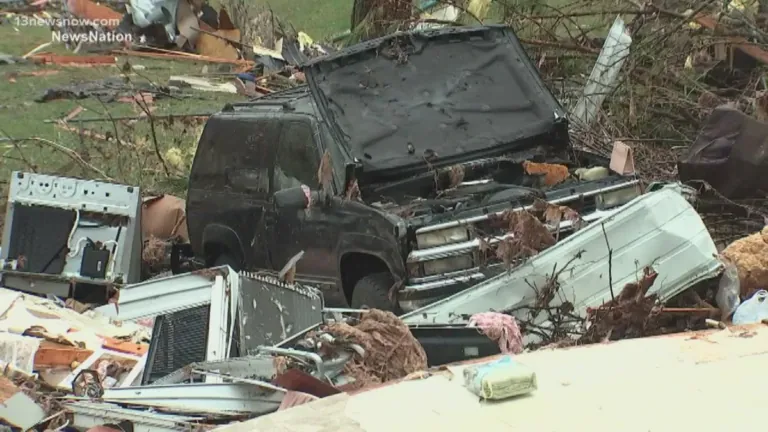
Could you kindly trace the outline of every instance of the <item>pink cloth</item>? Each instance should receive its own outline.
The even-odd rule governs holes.
[[[151,329],[154,327],[154,317],[150,317],[152,318],[142,318],[136,321],[140,325],[142,325],[148,327]]]
[[[523,351],[523,346],[522,335],[514,317],[505,314],[494,312],[477,313],[470,318],[469,327],[477,327],[484,334],[494,341],[498,342],[501,352],[506,354],[511,353],[517,354]]]

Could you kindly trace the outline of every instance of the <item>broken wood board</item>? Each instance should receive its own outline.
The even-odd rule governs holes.
[[[106,349],[139,357],[144,355],[148,352],[149,344],[143,344],[133,343],[129,341],[125,341],[114,338],[105,338],[102,346]]]
[[[225,9],[221,8],[219,15],[219,30],[214,29],[200,20],[197,28],[199,29],[196,49],[199,54],[207,56],[213,56],[233,60],[239,59],[237,47],[241,37],[241,32],[234,25]]]
[[[30,60],[39,64],[74,65],[87,65],[91,66],[96,65],[115,65],[118,59],[114,56],[104,55],[82,56],[71,56],[48,54],[37,54],[30,56]]]
[[[42,340],[34,356],[34,364],[35,370],[43,368],[69,367],[75,362],[80,363],[84,361],[93,354],[93,351],[73,346],[69,346],[48,341]]]

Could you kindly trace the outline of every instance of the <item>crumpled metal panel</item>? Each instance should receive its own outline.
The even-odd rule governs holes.
[[[140,283],[128,285],[121,289],[117,308],[111,304],[101,306],[95,309],[103,315],[126,321],[132,321],[144,318],[149,318],[211,303],[211,293],[215,280],[208,275],[197,273],[188,273],[149,280]],[[213,270],[225,275],[229,273],[223,266]],[[230,282],[232,276],[228,276],[226,281]]]
[[[134,432],[155,432],[178,431],[183,432],[194,430],[198,422],[205,419],[203,417],[181,416],[169,414],[152,412],[144,410],[124,408],[114,404],[83,401],[66,404],[65,409],[72,413],[72,425],[81,428],[88,428],[100,426],[109,423],[114,424],[124,420],[130,421]]]
[[[243,383],[192,383],[176,385],[128,387],[117,389],[106,389],[102,398],[105,402],[112,402],[153,407],[157,409],[162,408],[170,412],[177,413],[226,415],[231,414],[238,414],[261,415],[276,411],[282,401],[284,393],[266,390],[254,385]]]
[[[596,307],[611,299],[609,276],[609,266],[612,276],[612,285],[616,295],[627,283],[636,282],[644,266],[652,266],[660,276],[647,294],[657,293],[662,301],[671,298],[699,281],[716,276],[722,270],[715,245],[699,215],[672,184],[657,192],[649,193],[637,198],[600,223],[595,223],[574,234],[510,272],[502,274],[462,292],[402,316],[402,320],[409,325],[428,324],[466,323],[471,315],[479,312],[512,310],[532,303],[535,299],[535,293],[531,286],[543,286],[554,271],[564,269],[559,278],[561,295],[549,305],[556,306],[564,301],[570,301],[575,306],[575,312],[584,315],[588,307]],[[613,256],[608,260],[609,246]]]
[[[273,277],[251,273],[240,273],[243,278],[240,292],[241,300],[241,313],[239,317],[242,328],[241,339],[241,355],[251,355],[257,353],[257,346],[274,345],[323,321],[323,298],[321,292],[315,288],[294,284],[286,284]]]
[[[265,380],[271,380],[276,373],[274,365],[274,358],[270,355],[265,355],[261,356],[255,356],[232,358],[219,361],[191,363],[153,382],[152,385],[166,385],[177,384],[189,380],[193,374],[193,370],[214,371],[224,374],[237,377],[258,379]]]

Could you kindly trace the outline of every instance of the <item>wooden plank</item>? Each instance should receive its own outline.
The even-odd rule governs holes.
[[[82,65],[113,65],[117,63],[115,56],[102,55],[82,56],[69,56],[49,54],[36,54],[29,57],[34,63],[45,64],[68,65],[73,65],[77,64]]]
[[[70,367],[75,362],[81,363],[86,360],[89,356],[93,354],[92,350],[82,349],[77,347],[60,344],[43,340],[34,356],[34,365],[36,369],[40,368],[55,367]]]
[[[149,344],[139,344],[112,338],[104,338],[104,341],[102,345],[103,348],[140,357],[148,352]]]

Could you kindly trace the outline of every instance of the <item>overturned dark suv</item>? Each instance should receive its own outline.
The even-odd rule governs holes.
[[[308,85],[273,94],[251,102],[229,105],[209,119],[201,138],[189,180],[187,211],[192,250],[210,265],[227,264],[239,270],[278,270],[303,250],[295,270],[297,280],[323,288],[328,306],[374,307],[398,312],[412,310],[467,288],[505,269],[492,254],[488,261],[480,245],[500,241],[508,234],[488,224],[493,214],[530,205],[537,198],[570,206],[586,217],[625,203],[641,193],[637,180],[604,172],[600,178],[587,181],[570,178],[551,187],[524,167],[530,162],[561,164],[570,168],[606,166],[607,160],[571,148],[565,111],[545,86],[511,29],[490,26],[442,29],[398,34],[370,41],[313,61],[304,67]]]

